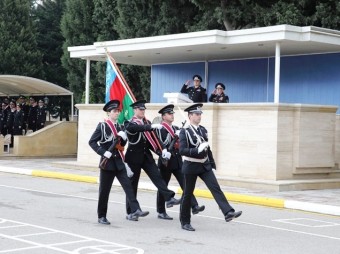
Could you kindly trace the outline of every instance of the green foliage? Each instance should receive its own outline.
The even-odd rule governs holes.
[[[52,83],[56,84],[63,87],[68,88],[67,75],[66,71],[63,67],[61,63],[61,57],[63,53],[62,47],[64,39],[61,32],[60,25],[61,19],[63,12],[65,4],[65,0],[46,0],[39,5],[34,10],[34,17],[37,28],[37,38],[38,46],[41,51],[43,55],[42,64],[43,64],[44,74],[41,78],[47,80]]]
[[[92,22],[92,16],[94,8],[93,0],[66,0],[66,8],[61,23],[61,30],[65,40],[63,46],[64,53],[62,57],[62,64],[64,68],[68,70],[67,79],[69,83],[69,89],[74,92],[74,98],[76,103],[81,102],[83,92],[85,89],[85,79],[86,61],[79,59],[71,59],[67,48],[71,46],[91,45],[95,42],[94,29]],[[96,79],[96,74],[91,67],[91,78]],[[94,62],[91,66],[94,66]]]
[[[84,102],[86,61],[82,59],[71,59],[67,48],[71,46],[79,46],[90,45],[98,41],[105,41],[198,31],[213,29],[230,30],[281,24],[288,24],[302,26],[311,25],[340,30],[340,2],[336,0],[194,0],[165,0],[161,1],[151,0],[70,0],[0,0],[0,60],[0,73],[9,74],[25,75],[44,79],[67,88],[74,92],[75,103]],[[120,67],[136,98],[150,99],[150,67],[120,65]],[[91,80],[90,89],[90,103],[103,103],[105,96],[105,62],[91,62],[90,71]]]
[[[3,74],[20,75],[34,77],[38,77],[42,75],[41,54],[37,47],[36,36],[36,31],[31,18],[31,2],[24,0],[0,0],[0,43],[1,47],[0,54],[0,73]]]

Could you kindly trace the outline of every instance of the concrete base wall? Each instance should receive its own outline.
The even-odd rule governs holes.
[[[14,140],[13,153],[14,156],[25,156],[29,157],[40,156],[63,156],[76,155],[77,151],[77,131],[77,122],[60,121],[52,124],[40,130],[26,136],[14,136]]]
[[[327,188],[327,184],[322,180],[330,180],[329,188],[340,187],[340,183],[333,179],[340,179],[340,173],[338,166],[340,159],[340,120],[336,113],[337,107],[332,106],[314,105],[262,103],[240,104],[218,104],[208,103],[203,105],[202,125],[208,129],[210,145],[217,163],[217,174],[220,179],[229,180],[230,185],[237,186],[246,185],[259,188],[279,185],[288,183],[283,181],[289,181],[289,189],[302,188],[317,188],[316,184],[301,184],[301,180],[310,180],[314,182],[320,182],[320,188]],[[81,105],[75,105],[79,108],[78,149],[77,161],[82,164],[93,166],[98,166],[99,156],[88,146],[88,141],[99,122],[106,118],[106,114],[102,110],[103,104],[91,105]],[[190,104],[175,104],[175,124],[180,127],[183,121],[187,119],[187,115],[183,110]],[[147,104],[146,116],[150,121],[159,116],[158,110],[167,104]],[[280,187],[271,187],[275,190],[280,190]]]

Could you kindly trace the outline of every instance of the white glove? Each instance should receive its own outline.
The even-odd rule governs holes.
[[[127,173],[127,175],[130,179],[134,174],[131,169],[126,162],[125,164],[124,162]]]
[[[116,134],[119,136],[125,141],[127,138],[127,136],[125,132],[124,131],[120,131]]]
[[[198,148],[198,153],[200,153],[210,145],[206,142],[202,143],[201,143]]]
[[[112,154],[111,152],[107,151],[104,153],[104,157],[109,158],[107,159],[111,158]]]
[[[162,129],[163,127],[163,125],[161,124],[151,124],[151,128],[154,129]]]
[[[180,132],[180,130],[176,130],[175,134],[178,136],[179,136]]]
[[[168,149],[163,149],[162,154],[162,158],[167,159],[169,160],[171,157],[171,153],[166,150]]]

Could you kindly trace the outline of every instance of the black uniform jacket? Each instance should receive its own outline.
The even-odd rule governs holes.
[[[146,122],[144,119],[144,125],[139,125],[135,122],[129,121],[124,122],[125,129],[128,137],[129,142],[128,147],[126,153],[126,159],[125,161],[129,164],[142,164],[145,159],[150,161],[154,160],[151,151],[153,149],[151,145],[144,135],[143,132],[149,131],[150,132],[152,131],[151,122],[147,120]],[[158,151],[153,151],[157,154]]]
[[[179,146],[179,151],[181,155],[196,159],[202,159],[206,157],[208,158],[203,163],[189,161],[184,158],[182,169],[183,174],[199,174],[212,169],[212,168],[216,168],[215,162],[210,148],[204,150],[200,153],[198,153],[198,148],[199,144],[197,136],[201,136],[205,142],[208,142],[207,130],[203,126],[199,126],[201,133],[199,133],[193,126],[193,129],[189,127],[182,129],[179,136],[180,143]]]
[[[167,168],[171,170],[181,170],[182,166],[182,158],[180,154],[179,153],[179,137],[176,136],[176,134],[175,134],[175,138],[172,137],[168,131],[164,128],[161,129],[156,131],[159,138],[162,143],[163,147],[167,149],[171,154],[170,160],[167,163],[166,169]],[[165,166],[162,162],[161,156],[160,155],[158,162],[159,167]],[[179,128],[178,127],[173,125],[172,127],[174,131],[179,130]],[[169,150],[169,145],[170,147],[171,143],[175,143],[171,150]],[[178,142],[174,142],[174,139],[178,140],[176,141]]]
[[[184,84],[180,92],[188,94],[189,99],[196,103],[203,102],[207,102],[207,98],[206,89],[201,86],[197,87],[199,88],[192,87],[188,87]]]
[[[24,122],[24,115],[22,110],[18,111],[16,111],[14,115],[13,132],[14,135],[22,135],[22,131]]]
[[[112,131],[111,130],[107,123],[103,122],[102,122],[97,125],[97,126],[89,141],[90,146],[98,155],[102,156],[100,160],[100,162],[102,161],[104,157],[103,156],[106,151],[108,151],[114,140],[113,138],[108,140],[107,139],[106,143],[103,137],[106,135],[108,137],[113,137]],[[121,170],[125,169],[125,165],[116,147],[112,152],[112,156],[108,161],[105,166],[105,170]],[[122,129],[120,125],[119,124],[115,124],[118,133]],[[120,143],[123,147],[126,143],[126,141],[120,139]],[[99,142],[103,142],[104,143],[99,143]],[[106,133],[104,136],[104,132]]]

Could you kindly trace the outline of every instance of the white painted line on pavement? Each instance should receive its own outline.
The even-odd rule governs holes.
[[[292,224],[294,225],[307,227],[316,228],[326,227],[339,226],[340,224],[326,221],[313,219],[307,218],[292,218],[288,219],[280,219],[272,220],[272,221],[284,223],[288,224]]]
[[[340,216],[340,207],[333,206],[320,204],[304,202],[291,200],[285,200],[285,202],[284,207],[290,209],[294,209],[312,212],[320,213],[325,214],[336,215]]]
[[[18,235],[16,236],[6,234],[6,230],[4,226],[0,231],[1,238],[16,241],[27,244],[27,247],[2,249],[0,253],[6,253],[19,251],[36,249],[41,250],[52,250],[56,252],[71,254],[75,254],[82,253],[81,250],[87,251],[96,250],[95,254],[96,253],[126,253],[127,250],[130,253],[143,254],[144,250],[142,249],[117,243],[107,241],[93,238],[71,233],[65,231],[57,230],[32,224],[0,218],[0,223],[6,224],[7,223],[17,225],[21,225],[30,228],[33,230],[39,229],[46,233],[46,231],[51,232],[58,233],[62,235],[71,236],[80,240],[71,241],[59,242],[48,244],[43,243],[39,242],[39,238],[35,241],[24,239]],[[73,243],[78,243],[80,242],[84,243],[84,246],[73,250],[69,250]],[[93,251],[88,253],[94,253]],[[60,240],[58,238],[56,241]]]

